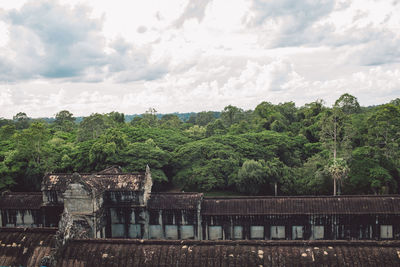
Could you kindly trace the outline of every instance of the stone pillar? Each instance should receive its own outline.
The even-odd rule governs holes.
[[[147,206],[147,202],[150,197],[151,192],[153,183],[149,166],[148,165],[146,166],[145,179],[143,191],[143,205],[146,206]]]
[[[197,234],[196,239],[198,240],[202,240],[203,233],[202,229],[202,225],[201,208],[201,200],[200,200],[197,207]]]
[[[143,211],[144,215],[145,222],[144,223],[144,228],[143,239],[149,239],[149,213],[147,209]]]
[[[64,210],[63,214],[69,214],[70,219],[72,222],[72,224],[78,224],[82,227],[90,227],[84,231],[88,231],[88,237],[92,238],[96,236],[96,230],[95,205],[95,201],[92,197],[90,192],[85,188],[83,184],[79,183],[70,183],[67,188],[63,195],[64,195]]]

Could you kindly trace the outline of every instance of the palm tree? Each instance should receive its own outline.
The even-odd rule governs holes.
[[[340,196],[340,185],[342,184],[342,180],[346,178],[349,171],[349,169],[346,162],[343,158],[335,158],[329,166],[328,171],[332,177],[334,182],[334,194],[336,197],[337,193],[337,182],[339,182],[339,188],[338,192]]]

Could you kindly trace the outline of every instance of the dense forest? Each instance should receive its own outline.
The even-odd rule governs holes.
[[[354,96],[345,93],[329,108],[321,99],[297,108],[292,101],[275,105],[269,102],[262,102],[253,110],[246,111],[234,106],[227,106],[220,112],[207,112],[191,113],[182,118],[177,114],[161,115],[151,108],[140,116],[134,116],[129,122],[122,113],[94,114],[77,121],[69,111],[63,110],[56,114],[54,120],[32,119],[22,112],[16,114],[12,120],[0,119],[0,190],[31,191],[40,190],[41,177],[48,172],[65,173],[98,171],[112,165],[120,165],[125,172],[143,171],[148,163],[151,168],[156,190],[177,190],[206,192],[210,194],[282,195],[353,194],[377,194],[398,193],[400,184],[400,98],[386,104],[370,107],[361,107]]]

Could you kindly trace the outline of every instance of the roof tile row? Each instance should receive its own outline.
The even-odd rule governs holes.
[[[42,199],[42,193],[40,192],[4,192],[0,197],[0,209],[24,209],[26,210],[31,209],[35,210],[40,208],[43,200]]]
[[[202,214],[209,215],[255,215],[278,214],[400,214],[400,195],[392,195],[390,196],[350,196],[294,197],[249,197],[227,198],[205,198],[202,202]]]
[[[330,240],[316,241],[293,241],[289,240],[275,241],[257,241],[253,240],[239,241],[151,240],[105,239],[83,239],[79,240],[72,240],[58,251],[57,266],[93,266],[97,267],[106,266],[217,266],[333,266],[400,266],[400,241],[334,241]],[[21,228],[0,228],[0,266],[40,266],[43,262],[43,258],[50,255],[51,249],[55,247],[55,235],[56,229],[50,228],[25,229]]]

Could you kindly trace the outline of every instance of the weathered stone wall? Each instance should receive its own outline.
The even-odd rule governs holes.
[[[84,186],[83,184],[77,182],[69,184],[63,195],[64,199],[64,209],[63,216],[67,214],[70,218],[72,224],[75,224],[82,228],[86,226],[89,237],[97,237],[100,229],[99,229],[98,221],[96,217],[97,212],[99,208],[99,204],[101,201],[95,198],[93,192],[89,192]]]
[[[76,183],[71,183],[68,187],[64,193],[64,210],[73,215],[74,214],[86,214],[91,215],[94,211],[93,200],[88,191],[84,188],[82,184]]]
[[[150,197],[151,192],[153,183],[149,166],[147,164],[146,168],[145,177],[145,181],[143,187],[143,205],[146,206],[147,206],[147,202]]]

